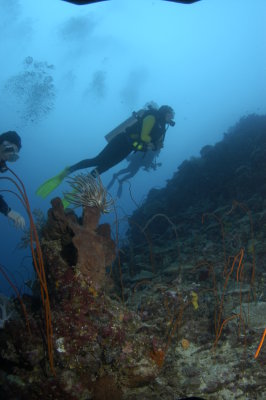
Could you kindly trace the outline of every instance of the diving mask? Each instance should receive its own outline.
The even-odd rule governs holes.
[[[4,141],[0,146],[0,159],[4,161],[15,162],[19,157],[18,153],[19,151],[18,147],[13,143],[12,142]]]
[[[174,116],[175,118],[175,113],[172,109],[166,114],[165,118],[166,122],[167,123],[172,127],[176,126],[175,125]]]

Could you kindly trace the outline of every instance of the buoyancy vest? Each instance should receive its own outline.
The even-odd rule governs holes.
[[[125,131],[130,139],[134,150],[139,151],[146,151],[148,143],[152,143],[155,147],[156,150],[161,147],[164,140],[166,130],[165,123],[160,116],[157,110],[150,109],[144,112],[142,116],[138,117],[136,123],[129,127]]]

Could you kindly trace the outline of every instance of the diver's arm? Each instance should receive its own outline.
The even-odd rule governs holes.
[[[150,135],[151,131],[155,124],[155,117],[152,115],[147,115],[143,120],[141,133],[140,137],[142,142],[146,143],[147,144],[151,142],[152,140],[151,136]]]
[[[0,195],[0,213],[5,214],[3,215],[7,216],[10,210],[9,206],[8,205],[5,201],[3,197],[3,196]]]
[[[25,229],[25,224],[26,226],[25,219],[19,213],[13,210],[10,210],[7,215],[7,216],[14,224],[14,225],[16,228]]]
[[[1,213],[9,218],[14,224],[16,228],[24,229],[25,227],[25,221],[23,217],[17,212],[11,209],[5,201],[1,195],[0,196],[0,213]]]

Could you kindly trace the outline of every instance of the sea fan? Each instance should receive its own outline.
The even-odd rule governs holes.
[[[95,177],[90,174],[82,174],[82,173],[68,179],[68,183],[71,185],[72,191],[64,194],[64,199],[68,202],[76,207],[95,207],[99,208],[102,213],[110,213],[113,204],[113,200],[108,197],[108,193],[102,183],[99,174]]]

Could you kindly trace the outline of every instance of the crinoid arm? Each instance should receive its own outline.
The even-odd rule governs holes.
[[[113,201],[106,189],[103,185],[99,175],[95,177],[89,173],[87,174],[81,173],[74,176],[75,177],[70,177],[67,181],[72,188],[71,192],[64,193],[64,198],[71,204],[76,207],[95,207],[99,209],[103,213],[109,213],[111,210],[113,205]]]

